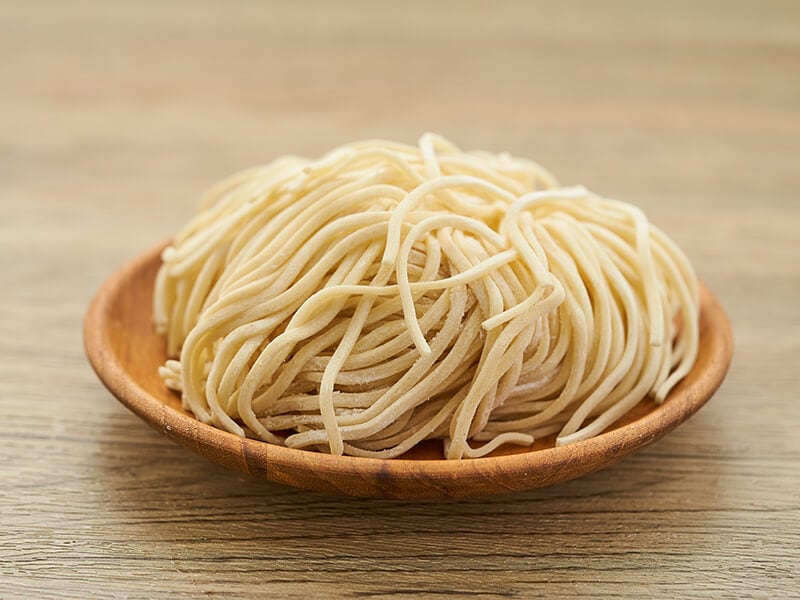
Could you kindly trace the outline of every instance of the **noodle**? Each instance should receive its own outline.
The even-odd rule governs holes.
[[[163,253],[154,296],[155,327],[166,336],[169,359],[159,370],[168,388],[181,392],[184,407],[203,421],[234,433],[292,447],[383,459],[398,456],[425,439],[443,439],[447,459],[482,456],[505,444],[531,445],[535,437],[557,433],[557,444],[573,443],[599,434],[649,394],[659,403],[693,366],[698,350],[698,287],[691,266],[679,249],[634,206],[594,195],[582,187],[562,188],[540,165],[503,154],[465,153],[439,136],[425,133],[417,147],[382,141],[365,141],[339,147],[315,162],[290,156],[240,173],[215,186],[203,199],[200,211]]]

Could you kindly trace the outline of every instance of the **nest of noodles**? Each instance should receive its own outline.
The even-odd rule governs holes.
[[[288,157],[234,175],[208,191],[197,214],[164,252],[154,297],[156,328],[166,335],[169,359],[159,370],[167,386],[181,393],[184,406],[204,422],[272,443],[340,454],[386,458],[398,456],[425,439],[443,439],[447,459],[482,456],[503,444],[531,444],[535,437],[557,432],[560,445],[596,436],[648,395],[660,401],[693,366],[698,346],[698,289],[691,266],[682,252],[633,205],[603,198],[580,187],[563,188],[538,164],[504,154],[464,152],[440,136],[425,134],[417,147],[383,141],[366,141],[339,147],[317,161]]]

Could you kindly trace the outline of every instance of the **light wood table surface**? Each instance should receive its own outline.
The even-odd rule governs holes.
[[[359,2],[2,2],[0,14],[0,598],[354,597],[799,597],[800,549],[800,4],[793,2],[687,2],[606,2]],[[258,482],[216,466],[173,445],[125,410],[101,386],[83,356],[80,321],[95,290],[122,262],[170,235],[189,217],[202,189],[237,169],[287,153],[317,155],[335,145],[368,136],[413,140],[430,128],[466,147],[509,151],[542,161],[566,183],[582,183],[603,194],[637,203],[681,244],[730,314],[737,344],[729,378],[707,407],[665,439],[608,470],[552,488],[485,499],[428,504],[335,498]]]

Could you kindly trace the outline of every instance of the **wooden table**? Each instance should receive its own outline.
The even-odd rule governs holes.
[[[800,226],[800,9],[794,2],[686,2],[675,3],[427,3],[248,3],[3,2],[0,12],[0,598],[225,596],[466,597],[798,597],[800,550],[800,272],[796,258]],[[464,147],[505,150],[539,159],[568,183],[583,183],[607,195],[637,203],[680,243],[731,314],[737,343],[734,363],[722,389],[698,415],[659,443],[606,471],[549,489],[470,501],[424,504],[344,499],[297,491],[230,473],[174,446],[121,407],[98,382],[83,356],[80,321],[94,291],[123,261],[171,234],[188,218],[202,189],[236,169],[286,153],[317,154],[347,140],[380,136],[412,141],[426,129],[438,130]]]

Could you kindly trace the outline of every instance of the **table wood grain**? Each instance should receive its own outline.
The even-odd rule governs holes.
[[[794,2],[644,2],[405,2],[394,5],[366,2],[1,2],[0,12],[0,598],[327,597],[671,597],[789,598],[800,591],[800,267],[800,5]],[[170,235],[188,218],[202,189],[234,170],[289,152],[314,156],[337,144],[369,136],[413,141],[425,130],[437,130],[464,147],[506,150],[540,160],[566,183],[582,183],[606,195],[637,203],[681,244],[729,312],[737,341],[734,362],[724,386],[704,409],[665,439],[604,472],[542,490],[460,502],[414,503],[335,498],[259,482],[215,466],[169,443],[118,404],[97,381],[82,353],[81,320],[93,292],[122,262]]]

